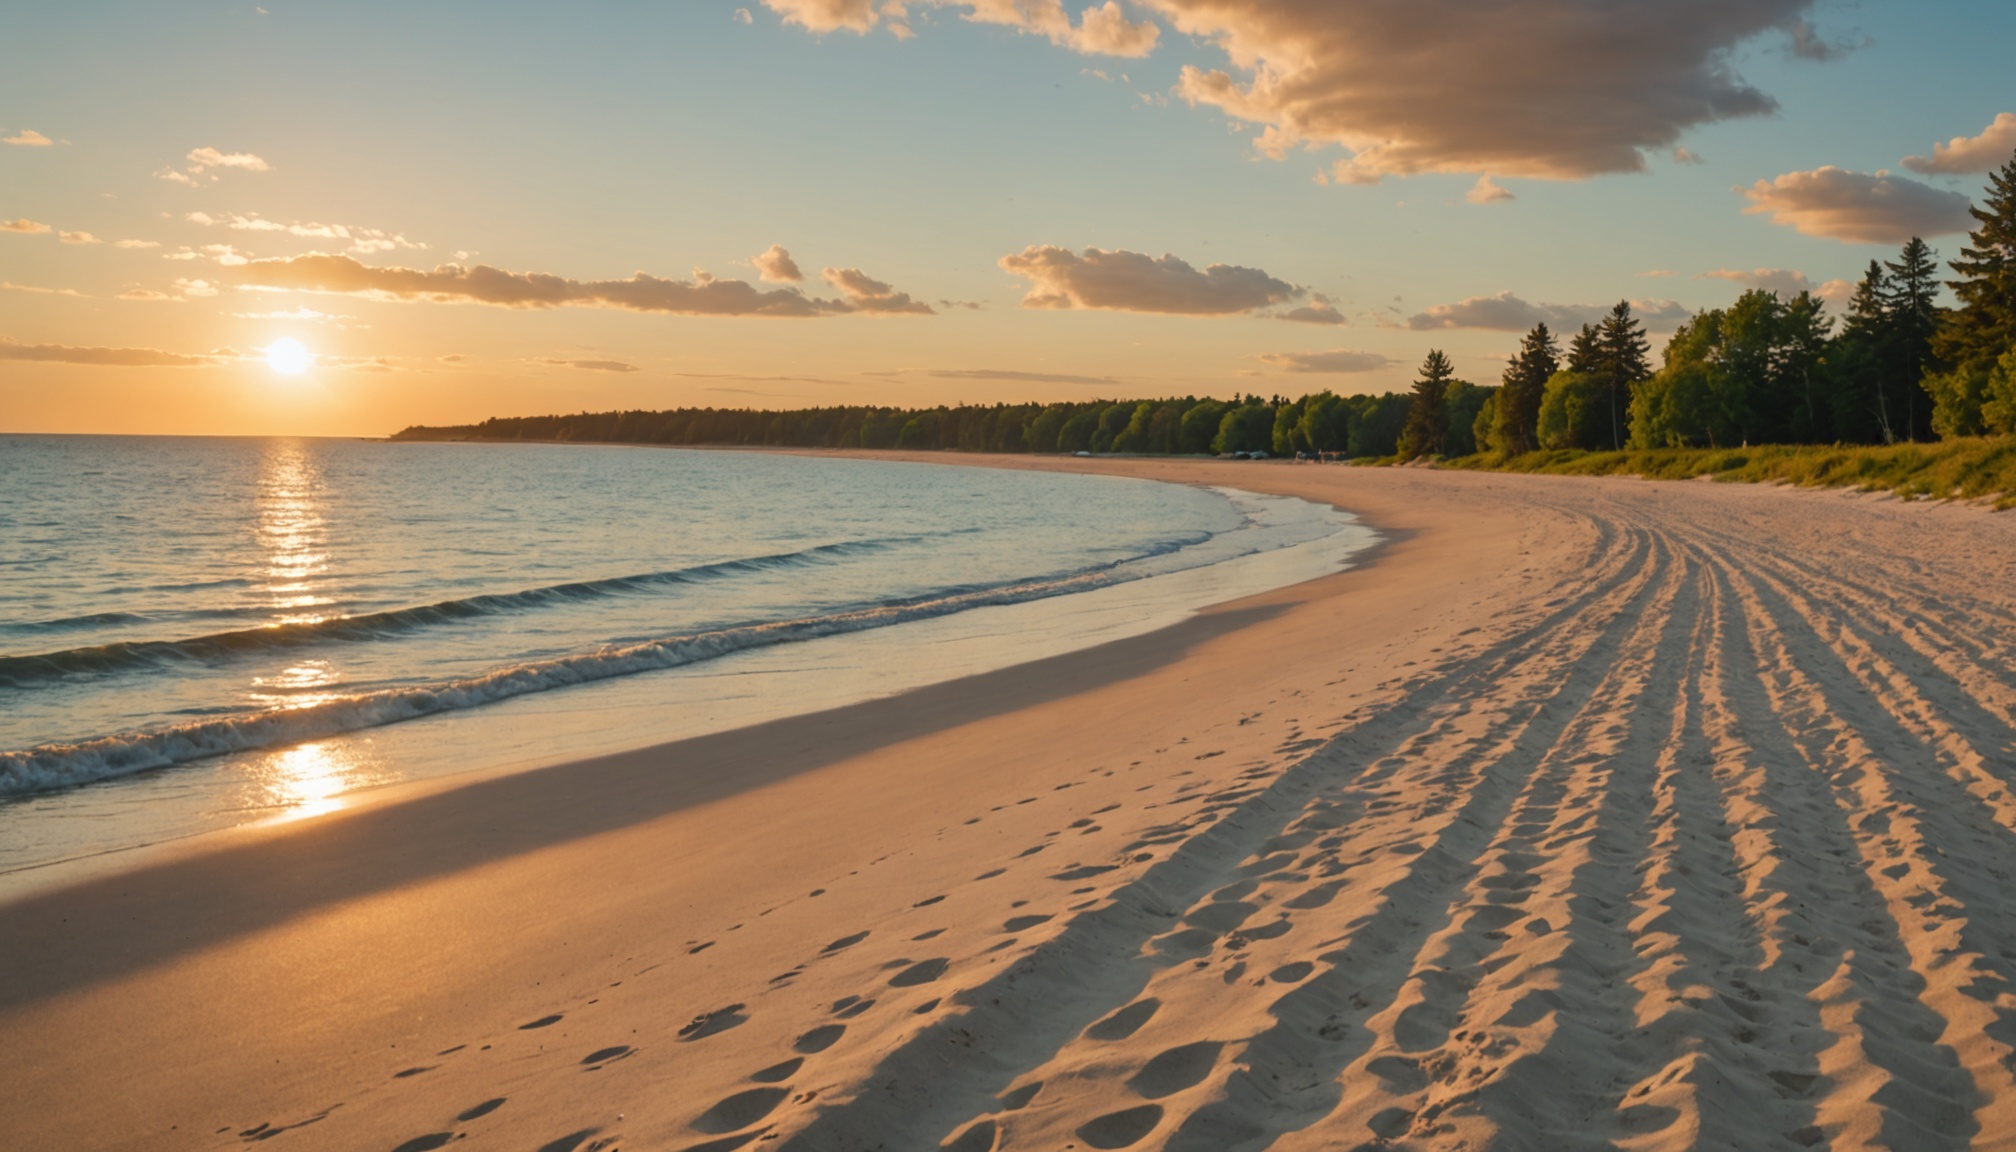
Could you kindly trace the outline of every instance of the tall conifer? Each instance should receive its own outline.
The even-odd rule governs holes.
[[[1889,361],[1897,375],[1893,388],[1903,399],[1906,436],[1913,440],[1927,438],[1931,433],[1931,399],[1921,383],[1926,373],[1936,370],[1932,341],[1942,323],[1943,311],[1936,302],[1938,288],[1936,254],[1917,236],[1906,242],[1897,260],[1884,262],[1888,288],[1884,297]]]
[[[1413,387],[1413,399],[1399,443],[1399,454],[1405,461],[1444,452],[1448,434],[1447,389],[1454,375],[1452,363],[1441,350],[1431,350],[1424,359],[1419,376]]]
[[[1520,349],[1505,369],[1496,403],[1494,435],[1499,447],[1508,454],[1521,454],[1537,449],[1537,420],[1546,382],[1559,370],[1559,353],[1553,337],[1545,323],[1539,323],[1525,336]]]
[[[1950,265],[1960,278],[1948,282],[1962,306],[1950,314],[1936,337],[1935,350],[1941,359],[1956,366],[1988,366],[2016,345],[2016,156],[1991,176],[1984,203],[1969,208],[1980,225],[1970,236],[1970,241]]]
[[[1618,302],[1600,324],[1595,339],[1597,355],[1597,374],[1604,378],[1609,390],[1613,448],[1623,448],[1630,386],[1650,377],[1649,342],[1639,322],[1633,317],[1628,300]]]

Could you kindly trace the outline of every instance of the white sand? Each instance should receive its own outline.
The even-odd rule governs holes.
[[[1071,461],[1066,466],[1326,498],[1363,515],[1392,541],[1362,569],[1231,605],[1149,636],[867,704],[246,835],[159,865],[0,908],[0,1148],[658,1149],[1453,1148],[2016,1148],[2016,910],[2007,876],[2016,863],[2016,517],[1847,495],[1746,487],[1175,461]]]

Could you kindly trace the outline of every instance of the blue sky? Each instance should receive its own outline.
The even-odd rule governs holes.
[[[1735,189],[1825,168],[1893,173],[1932,194],[1980,189],[1980,172],[1911,173],[1901,166],[1953,137],[1976,137],[2016,105],[2016,5],[1768,2],[1778,24],[1754,34],[1729,33],[1716,64],[1778,103],[1775,113],[1683,124],[1678,141],[1699,163],[1647,148],[1646,171],[1524,175],[1523,137],[1479,162],[1452,119],[1474,114],[1477,82],[1435,74],[1462,61],[1467,8],[1454,0],[1412,6],[1412,24],[1380,26],[1393,43],[1419,52],[1420,67],[1376,79],[1401,110],[1364,130],[1422,132],[1427,167],[1372,184],[1318,183],[1364,145],[1347,109],[1306,141],[1269,160],[1254,149],[1264,122],[1184,99],[1182,69],[1223,70],[1244,85],[1255,77],[1234,58],[1240,43],[1284,52],[1326,30],[1302,25],[1183,34],[1184,0],[1116,5],[1127,19],[1160,33],[1141,59],[1074,51],[1029,27],[976,23],[973,6],[910,3],[905,39],[855,0],[772,0],[769,4],[47,4],[11,14],[0,46],[0,219],[47,230],[0,233],[0,418],[7,430],[386,432],[408,423],[609,406],[939,402],[1401,388],[1431,346],[1446,348],[1466,377],[1493,382],[1513,329],[1409,326],[1409,319],[1504,292],[1562,316],[1621,298],[1719,306],[1747,286],[1727,277],[1764,269],[1820,288],[1894,252],[1896,235],[1948,226],[1951,204],[1922,197],[1916,215],[1872,224],[1885,239],[1804,234]],[[480,265],[601,285],[639,273],[701,285],[693,271],[839,304],[810,318],[685,313],[575,297],[559,308],[502,307],[455,287],[443,299],[386,299],[377,269]],[[1154,308],[1118,267],[1071,266],[1053,283],[1073,308],[1019,306],[1040,285],[999,264],[1038,245],[1227,264],[1300,291],[1293,300],[1216,294]],[[1610,19],[1726,20],[1715,0],[1530,0],[1535,25],[1566,15]],[[1528,113],[1517,76],[1481,89],[1540,150],[1577,113]],[[870,314],[819,269],[857,269],[935,314]],[[1502,44],[1506,58],[1581,66],[1546,33]],[[789,250],[806,277],[763,284],[749,261],[774,243]],[[350,280],[312,282],[289,260],[322,251],[356,262]],[[308,373],[281,378],[261,351],[286,339],[318,359]],[[1307,353],[1353,351],[1353,373],[1291,371]],[[1321,294],[1345,324],[1287,323],[1278,318]],[[1372,86],[1354,64],[1304,76],[1313,85]],[[1802,58],[1791,51],[1798,22],[1831,59]],[[1512,198],[1474,203],[1480,175]],[[1166,264],[1148,270],[1174,290],[1189,283]],[[1110,273],[1103,297],[1070,277]],[[251,161],[202,166],[198,148]],[[323,234],[230,226],[254,219]],[[1332,11],[1381,8],[1376,0],[1341,0]],[[1944,253],[1961,241],[1952,232],[1927,238]]]

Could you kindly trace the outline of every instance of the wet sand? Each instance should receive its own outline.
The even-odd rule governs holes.
[[[2016,861],[2016,517],[1843,494],[1732,486],[1213,462],[1001,459],[1001,467],[1069,467],[1321,498],[1364,516],[1388,541],[1354,571],[1216,608],[1172,629],[897,697],[230,837],[139,870],[0,907],[0,1148],[652,1149],[1455,1148],[1991,1148],[2016,1146],[2016,915],[2007,881]]]

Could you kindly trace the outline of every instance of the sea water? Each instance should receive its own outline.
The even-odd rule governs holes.
[[[258,820],[320,815],[362,791],[443,774],[547,764],[865,699],[1148,630],[1212,603],[1342,568],[1371,535],[1330,507],[1233,491],[1094,476],[752,453],[554,445],[405,444],[318,439],[0,436],[0,895],[38,880],[50,867]]]

